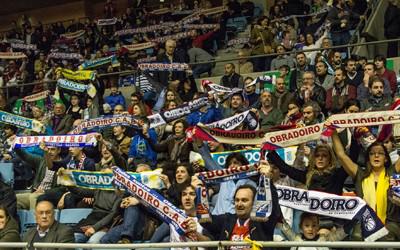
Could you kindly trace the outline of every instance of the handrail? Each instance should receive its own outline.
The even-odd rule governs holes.
[[[236,57],[225,59],[209,61],[204,61],[193,63],[189,63],[190,66],[196,65],[213,62],[213,63],[222,62],[226,62],[237,61],[241,59],[249,59],[265,57],[269,56],[286,55],[299,53],[304,52],[308,52],[334,49],[349,47],[354,47],[370,45],[400,41],[400,37],[395,39],[389,39],[377,41],[366,42],[354,44],[345,45],[333,46],[326,48],[320,48],[310,49],[280,53],[274,53],[259,55],[248,56],[240,57]],[[26,83],[16,84],[18,85],[4,86],[0,87],[0,89],[3,89],[27,86],[46,83],[53,83],[57,81],[53,80],[49,80],[47,81]],[[132,70],[128,70],[117,72],[106,73],[102,74],[98,74],[99,78],[108,76],[117,75],[127,75],[136,73],[139,71],[136,69]]]
[[[28,247],[28,243],[26,242],[0,242],[0,249],[9,248],[26,248]]]
[[[78,243],[80,244],[68,243],[34,243],[33,246],[38,249],[47,247],[50,248],[79,248],[114,249],[124,249],[147,248],[160,248],[183,247],[218,247],[218,248],[230,246],[249,246],[252,244],[247,242],[219,241],[202,241],[198,242],[179,242],[157,243],[122,244],[86,244]],[[285,241],[281,242],[267,241],[259,241],[258,243],[263,247],[275,247],[279,248],[294,247],[318,247],[341,248],[369,248],[367,249],[376,248],[400,248],[400,242],[371,242],[349,241],[330,242],[316,241]]]
[[[374,13],[370,13],[368,17],[367,16],[369,11],[373,10],[376,6],[377,0],[373,0],[368,2],[368,5],[366,9],[363,14],[364,18],[365,17],[362,21],[361,19],[360,21],[355,29],[355,31],[349,41],[349,44],[352,44],[356,38],[357,37],[358,37],[357,42],[360,37],[361,28],[365,29],[366,26],[367,28],[367,24],[370,20],[370,18],[373,14]]]

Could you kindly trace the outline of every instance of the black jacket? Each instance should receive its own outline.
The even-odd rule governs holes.
[[[274,230],[277,223],[281,218],[282,215],[275,186],[271,184],[272,204],[272,212],[267,222],[260,222],[250,221],[250,239],[258,241],[273,241],[273,236]],[[232,214],[224,214],[222,215],[212,216],[212,223],[203,223],[202,226],[208,230],[215,240],[230,240],[232,232],[237,221],[236,215]]]
[[[310,100],[314,101],[318,103],[322,111],[325,113],[326,101],[326,92],[324,88],[320,86],[315,84],[312,93],[313,91],[312,97],[311,95]],[[303,98],[302,94],[300,90],[297,90],[295,94],[295,96],[297,103],[301,106],[303,106],[305,102]]]
[[[183,82],[187,74],[183,71],[171,71],[173,72],[167,71],[157,71],[153,73],[155,74],[153,79],[161,85],[164,86],[168,86],[168,81],[180,80],[180,82]],[[173,58],[173,63],[185,63],[185,56],[181,53],[175,52]],[[171,63],[171,62],[165,53],[158,56],[157,57],[157,62],[160,63]]]

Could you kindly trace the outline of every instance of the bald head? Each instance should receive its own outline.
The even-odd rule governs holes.
[[[174,53],[176,46],[176,41],[171,39],[170,39],[166,41],[165,46],[166,52],[168,56],[169,54],[171,57]]]

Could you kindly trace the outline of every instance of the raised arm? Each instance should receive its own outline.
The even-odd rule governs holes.
[[[280,171],[285,174],[289,176],[291,179],[304,183],[306,182],[306,177],[307,171],[305,170],[300,170],[290,166],[285,163],[275,151],[272,151],[268,153],[267,157],[269,161],[279,168]]]
[[[348,174],[350,176],[354,179],[356,175],[358,169],[358,165],[354,163],[351,159],[346,153],[344,148],[336,131],[337,130],[335,130],[332,136],[333,146],[333,148],[340,163]]]

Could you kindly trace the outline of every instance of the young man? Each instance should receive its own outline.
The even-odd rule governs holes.
[[[389,95],[388,97],[384,96],[384,83],[382,79],[378,77],[372,77],[369,81],[369,94],[368,98],[361,101],[361,110],[364,111],[378,111],[389,110],[392,103],[392,99]]]
[[[254,79],[251,77],[246,77],[244,81],[245,91],[245,95],[247,102],[248,100],[248,105],[249,107],[253,107],[258,101],[260,95],[256,93],[256,84],[250,85],[252,83]]]
[[[348,60],[347,58],[345,69],[347,73],[346,74],[346,78],[345,82],[356,87],[362,83],[364,76],[364,75],[363,71],[358,71],[357,68],[356,60],[353,58],[349,58]]]
[[[378,76],[387,80],[388,81],[389,81],[391,91],[391,95],[392,97],[396,94],[397,90],[397,79],[396,74],[394,71],[386,69],[386,59],[385,57],[381,55],[377,55],[374,59],[374,63],[376,67],[376,71],[377,75]]]
[[[177,233],[172,225],[169,225],[169,230],[166,230],[168,225],[164,223],[159,227],[151,238],[150,242],[160,242],[169,235],[170,237],[170,242],[177,242],[200,241],[210,241],[212,237],[203,227],[204,226],[200,225],[196,216],[196,203],[195,205],[196,197],[196,192],[195,187],[188,184],[184,184],[180,193],[180,199],[181,207],[185,213],[188,217],[185,222],[187,227],[187,231],[185,236],[180,235]],[[191,248],[187,247],[188,248],[179,248],[181,250],[188,250]],[[178,248],[171,248],[172,249],[178,250]]]
[[[343,112],[344,104],[350,99],[355,99],[357,91],[355,87],[351,85],[346,82],[347,77],[343,68],[337,68],[335,71],[335,79],[334,86],[327,91],[326,110],[334,114]]]
[[[360,102],[361,101],[368,98],[369,96],[369,89],[368,85],[369,85],[370,78],[374,77],[377,73],[376,71],[376,67],[374,63],[366,63],[364,67],[364,76],[362,84],[359,84],[357,88],[357,98]],[[384,96],[391,96],[391,94],[390,83],[384,78],[383,77],[384,86],[384,90],[383,92]]]
[[[303,74],[306,72],[310,72],[315,70],[316,69],[312,66],[308,64],[306,56],[304,52],[299,52],[296,56],[296,69],[293,70],[291,76],[290,81],[290,85],[289,87],[291,92],[293,92],[301,88],[303,81]]]
[[[116,84],[111,86],[110,91],[111,91],[110,95],[105,97],[105,103],[107,103],[112,107],[110,108],[114,109],[116,105],[122,105],[125,110],[126,104],[125,99],[121,92],[118,90],[118,86]]]
[[[316,75],[315,82],[317,85],[321,86],[326,90],[327,90],[333,86],[334,78],[334,76],[330,75],[328,72],[328,67],[326,63],[322,62],[317,62],[316,65]]]

